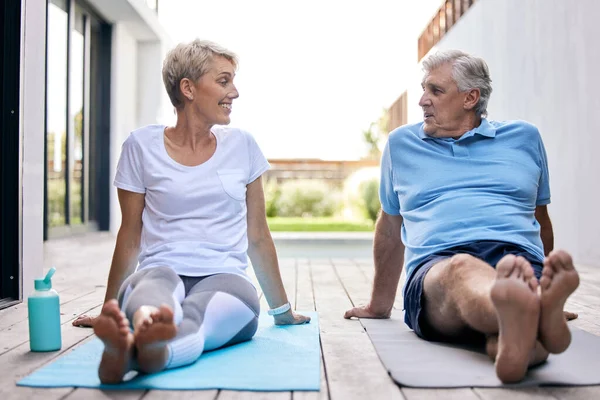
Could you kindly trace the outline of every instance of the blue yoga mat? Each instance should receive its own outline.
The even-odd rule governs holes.
[[[117,385],[102,385],[98,378],[97,370],[103,349],[103,343],[96,338],[75,349],[29,375],[18,382],[18,386],[47,387],[78,387],[108,389],[201,390],[214,389],[257,391],[318,391],[320,387],[320,352],[318,318],[315,312],[302,312],[311,317],[311,323],[297,326],[274,326],[272,317],[261,314],[257,333],[251,341],[203,354],[197,362],[188,366],[149,375],[140,375]]]

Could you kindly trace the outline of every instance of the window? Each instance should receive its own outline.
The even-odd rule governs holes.
[[[108,186],[108,175],[100,171],[108,169],[109,104],[110,76],[110,26],[97,17],[84,3],[71,0],[49,0],[47,18],[47,69],[46,130],[45,239],[98,229],[108,229],[108,188],[105,197],[100,186]]]
[[[14,304],[19,299],[20,283],[21,244],[20,239],[20,158],[20,134],[19,127],[20,105],[20,77],[21,1],[5,1],[0,4],[0,22],[3,26],[0,30],[0,38],[3,45],[0,55],[0,84],[2,88],[0,98],[0,309]]]

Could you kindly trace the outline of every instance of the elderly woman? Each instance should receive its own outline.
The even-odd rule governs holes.
[[[115,178],[122,215],[107,286],[106,300],[101,313],[93,322],[94,332],[106,344],[99,369],[99,377],[103,383],[118,383],[133,366],[140,371],[149,373],[193,363],[203,352],[251,339],[257,330],[259,307],[258,293],[246,273],[248,254],[276,324],[301,324],[309,321],[308,317],[296,314],[291,309],[281,279],[274,245],[266,221],[261,176],[270,166],[250,133],[228,127],[233,102],[239,95],[234,83],[237,61],[235,55],[214,43],[196,40],[188,44],[181,44],[167,54],[163,67],[163,80],[170,99],[176,109],[177,121],[175,126],[150,125],[132,132],[124,143]]]

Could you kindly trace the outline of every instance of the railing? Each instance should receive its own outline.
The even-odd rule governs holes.
[[[353,173],[358,170],[363,168],[379,166],[379,160],[353,160],[337,161],[314,159],[268,159],[271,167],[264,175],[264,180],[269,181],[274,180],[279,184],[291,180],[298,180],[313,179],[322,180],[335,187],[341,187],[346,179]]]
[[[407,91],[405,91],[390,107],[387,111],[387,131],[388,133],[400,126],[407,124],[408,120],[407,115],[408,106],[407,97]]]
[[[418,61],[420,61],[443,37],[477,0],[446,0],[438,10],[424,31],[423,31],[418,40]]]

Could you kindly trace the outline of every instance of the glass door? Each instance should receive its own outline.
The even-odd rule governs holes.
[[[21,136],[19,119],[20,109],[21,15],[22,1],[6,1],[0,3],[0,40],[2,47],[0,54],[0,125],[0,309],[7,307],[19,301],[20,294],[21,250],[21,188],[20,175],[21,170],[20,155]]]
[[[109,102],[108,96],[98,100],[98,88],[92,87],[92,83],[110,86],[109,82],[97,80],[96,75],[102,75],[111,65],[100,65],[101,61],[97,54],[99,50],[91,46],[99,46],[101,52],[106,46],[106,35],[102,33],[111,29],[98,18],[84,4],[70,0],[48,0],[47,46],[46,177],[45,239],[98,229],[98,218],[104,216],[98,203],[105,199],[90,195],[98,191],[97,186],[105,183],[97,181],[98,170],[106,166],[98,163],[96,154],[90,154],[90,148],[95,152],[109,146],[101,146],[96,150],[90,145],[95,141],[98,130],[91,122],[107,118],[108,105],[97,102]]]

